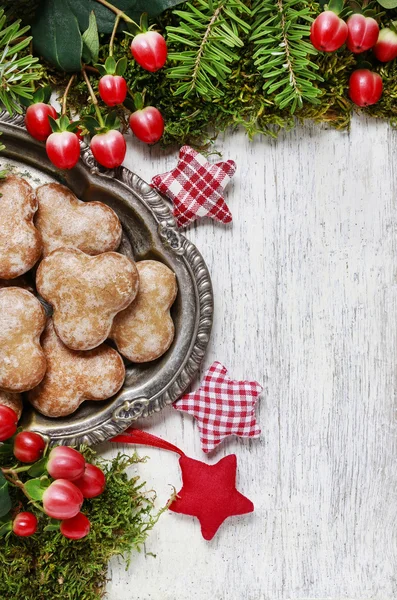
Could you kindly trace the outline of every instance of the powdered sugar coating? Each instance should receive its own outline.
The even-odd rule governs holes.
[[[41,296],[54,307],[54,328],[65,345],[74,350],[90,350],[100,345],[109,335],[114,316],[129,305],[137,294],[139,285],[139,276],[134,262],[125,256],[111,252],[92,257],[76,249],[60,249],[53,252],[41,262],[37,272],[36,287]]]
[[[111,208],[100,202],[82,202],[66,187],[57,183],[48,183],[37,188],[36,193],[38,204],[38,209],[35,219],[35,224],[41,233],[44,247],[43,256],[47,256],[51,252],[59,248],[76,248],[90,255],[96,255],[118,249],[121,240],[122,230],[120,222],[116,214]]]
[[[10,287],[0,289],[0,389],[9,392],[23,392],[35,387],[43,379],[46,368],[46,360],[40,344],[40,336],[45,326],[46,320],[44,309],[38,300],[28,291],[20,288]]]
[[[42,338],[42,343],[48,366],[46,374],[40,385],[29,392],[28,399],[39,412],[50,417],[63,417],[72,413],[86,400],[105,400],[116,394],[123,384],[125,377],[125,370],[123,362],[119,354],[113,349],[104,343],[93,350],[84,352],[69,350],[58,337],[51,318],[48,323]]]
[[[174,337],[174,325],[170,313],[170,309],[176,297],[177,291],[177,285],[175,275],[167,266],[160,262],[151,260],[141,261],[136,264],[140,280],[140,287],[136,298],[130,306],[115,317],[110,335],[115,342],[120,353],[133,362],[141,363],[154,360],[166,352],[171,344]]]
[[[22,404],[22,398],[21,394],[17,393],[11,393],[0,390],[0,405],[6,406],[12,409],[17,415],[19,421],[22,413],[23,402]]]
[[[12,279],[25,273],[33,267],[40,257],[42,250],[42,241],[40,233],[33,224],[33,218],[38,206],[34,191],[28,182],[19,177],[11,175],[0,181],[0,279]]]

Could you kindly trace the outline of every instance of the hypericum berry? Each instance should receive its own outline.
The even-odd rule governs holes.
[[[43,507],[46,514],[51,517],[57,519],[69,519],[78,514],[83,503],[84,499],[81,492],[71,481],[64,479],[57,479],[46,489],[43,495]]]
[[[125,158],[126,150],[126,143],[124,138],[120,131],[114,130],[110,130],[106,132],[94,135],[90,143],[90,147],[94,156],[98,163],[107,168],[114,168],[120,166]]]
[[[62,521],[60,525],[60,531],[66,538],[74,540],[80,539],[84,537],[89,534],[90,528],[90,521],[83,513],[79,512],[77,515],[72,518]]]
[[[32,513],[28,512],[20,512],[15,518],[12,525],[12,530],[15,535],[22,537],[27,537],[33,535],[37,531],[37,527],[38,523],[36,516]]]
[[[92,498],[100,495],[104,491],[106,483],[105,475],[101,469],[95,465],[86,462],[85,470],[82,477],[74,481],[74,483],[81,491],[85,499],[86,498]]]
[[[397,33],[389,28],[382,28],[379,33],[377,41],[374,47],[373,51],[377,59],[382,62],[387,62],[392,60],[397,57]]]
[[[314,20],[311,26],[310,39],[314,47],[318,50],[326,52],[331,52],[340,48],[346,41],[348,34],[348,28],[346,23],[333,11],[324,11]]]
[[[61,132],[53,132],[48,138],[46,142],[46,149],[48,157],[53,164],[58,168],[63,169],[71,169],[76,165],[80,157],[80,146],[77,134],[69,131],[63,131]]]
[[[42,457],[46,445],[42,436],[36,433],[27,431],[23,431],[18,433],[15,437],[13,451],[15,456],[20,462],[29,463],[35,462]]]
[[[45,141],[52,131],[48,117],[50,116],[56,119],[57,115],[55,108],[48,104],[41,102],[39,102],[28,106],[25,116],[25,125],[27,130],[31,136],[39,141]]]
[[[379,27],[377,22],[371,17],[366,17],[362,14],[353,14],[348,18],[347,23],[348,30],[347,45],[348,49],[354,53],[361,53],[373,47],[377,41],[379,33]]]
[[[17,429],[18,417],[15,411],[7,406],[3,405],[0,405],[0,441],[4,441],[8,439],[14,435]]]
[[[358,69],[351,74],[349,81],[349,96],[354,103],[359,106],[368,106],[377,103],[382,95],[383,87],[382,79],[380,75],[367,69]]]
[[[153,31],[147,31],[147,32],[136,35],[131,43],[130,50],[136,62],[146,70],[154,73],[164,66],[167,58],[167,46],[164,37],[157,32]]]
[[[150,106],[136,111],[130,115],[129,124],[132,131],[137,138],[142,141],[150,144],[159,141],[164,131],[164,121],[160,112],[157,108]]]
[[[79,478],[83,475],[85,468],[85,460],[81,453],[74,449],[66,446],[59,446],[52,449],[49,455],[47,466],[48,473],[55,479],[66,479],[72,481]]]
[[[107,74],[100,78],[98,88],[100,97],[107,106],[115,106],[124,102],[127,94],[127,84],[125,79],[121,76],[117,75]]]

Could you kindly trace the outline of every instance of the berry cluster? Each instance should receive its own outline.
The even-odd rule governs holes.
[[[319,15],[312,24],[310,38],[313,45],[318,51],[331,52],[339,49],[345,42],[348,49],[355,54],[361,54],[371,49],[376,58],[381,62],[387,62],[397,57],[397,32],[391,28],[384,28],[380,30],[377,21],[368,13],[353,13],[345,23],[337,9],[327,10]],[[362,107],[372,105],[378,102],[382,94],[383,88],[382,78],[379,74],[367,68],[358,68],[351,75],[349,81],[349,96],[355,104]]]
[[[72,169],[77,163],[80,156],[80,141],[85,133],[92,134],[89,147],[98,163],[107,168],[114,168],[122,165],[126,152],[126,142],[119,129],[120,123],[116,117],[103,119],[85,69],[81,71],[86,81],[96,113],[96,119],[89,116],[87,120],[71,122],[65,115],[66,109],[66,94],[60,119],[54,108],[44,98],[43,87],[33,96],[33,102],[27,109],[25,117],[25,125],[31,136],[40,141],[45,141],[47,154],[51,162],[59,169]],[[101,75],[98,86],[99,96],[108,107],[115,107],[126,102],[128,90],[126,81],[123,76],[127,65],[126,59],[121,59],[117,64],[110,54],[104,65],[95,65]],[[167,58],[167,48],[165,40],[158,32],[149,30],[140,33],[133,38],[130,48],[132,56],[141,67],[150,72],[155,72],[164,66]],[[129,117],[129,126],[134,135],[140,140],[149,144],[159,142],[164,130],[164,120],[159,110],[152,106],[143,107],[143,98],[141,94],[134,96],[135,110]]]
[[[65,446],[54,447],[46,457],[47,446],[43,438],[37,433],[26,431],[16,433],[18,417],[13,409],[0,404],[0,441],[5,442],[4,447],[9,446],[13,455],[21,465],[0,469],[9,485],[19,488],[38,511],[57,521],[51,525],[51,529],[58,529],[67,538],[75,540],[85,537],[90,531],[90,520],[80,511],[85,499],[97,497],[104,491],[106,483],[104,472],[98,467],[87,462],[82,454],[75,449]],[[38,517],[32,512],[20,512],[1,523],[0,535],[6,535],[12,532],[16,535],[25,537],[33,535],[38,530]],[[20,474],[28,475],[23,482],[20,478]]]

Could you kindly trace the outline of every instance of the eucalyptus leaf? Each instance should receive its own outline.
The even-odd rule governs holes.
[[[82,34],[83,46],[83,58],[86,63],[90,62],[94,63],[98,60],[99,48],[99,38],[97,25],[94,11],[91,11],[89,18],[89,25],[86,31]]]
[[[0,518],[6,514],[10,511],[11,507],[11,503],[9,495],[8,486],[8,482],[4,476],[1,470],[0,473]]]
[[[383,7],[387,9],[392,9],[397,7],[397,0],[377,0],[379,4]]]

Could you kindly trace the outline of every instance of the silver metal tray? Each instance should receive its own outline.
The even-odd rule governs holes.
[[[123,388],[115,397],[103,402],[86,402],[73,414],[65,418],[51,419],[36,413],[26,401],[22,426],[50,437],[52,443],[73,445],[83,443],[91,445],[108,439],[124,430],[137,418],[146,417],[175,401],[190,384],[200,365],[208,343],[212,326],[213,298],[210,276],[200,253],[178,230],[168,206],[159,194],[135,174],[123,167],[112,170],[99,170],[88,147],[84,146],[79,164],[70,172],[59,172],[47,158],[44,145],[33,140],[24,129],[22,117],[11,118],[4,111],[0,116],[1,141],[7,146],[0,156],[1,169],[8,165],[18,174],[27,178],[34,187],[50,181],[57,181],[66,185],[81,199],[86,201],[97,200],[106,203],[116,211],[123,225],[123,236],[120,251],[136,260],[155,259],[164,262],[176,273],[179,290],[172,312],[176,333],[172,346],[164,356],[154,362],[138,365],[126,364],[127,375]]]

